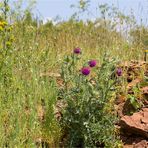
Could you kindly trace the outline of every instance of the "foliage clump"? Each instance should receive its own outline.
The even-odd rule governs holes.
[[[113,73],[115,73],[115,63],[116,63],[114,59],[109,59],[108,56],[104,56],[103,60],[101,65],[96,65],[90,69],[85,73],[82,71],[79,71],[79,64],[78,62],[81,55],[75,54],[75,53],[70,56],[66,57],[62,66],[62,70],[61,75],[64,82],[64,86],[60,90],[63,94],[63,98],[67,104],[66,108],[64,108],[63,112],[63,116],[61,122],[64,129],[67,134],[67,141],[66,145],[69,147],[78,147],[76,146],[85,147],[98,147],[102,146],[109,147],[116,147],[120,145],[120,143],[117,135],[117,131],[114,125],[117,120],[116,115],[114,111],[114,101],[116,90],[116,82],[117,82],[116,78],[112,78]],[[87,64],[81,65],[83,66],[88,65]],[[83,70],[85,69],[82,67]]]

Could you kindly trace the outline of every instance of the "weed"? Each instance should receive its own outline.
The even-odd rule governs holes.
[[[100,68],[98,68],[95,61],[94,67],[91,69],[88,67],[83,67],[80,73],[77,67],[77,60],[79,60],[78,55],[73,54],[67,57],[64,62],[62,68],[62,77],[65,83],[62,89],[64,94],[63,98],[66,102],[67,105],[63,112],[62,122],[62,126],[65,130],[68,135],[67,144],[68,147],[75,147],[79,146],[84,147],[94,147],[101,146],[102,144],[106,147],[110,146],[115,148],[119,142],[116,134],[116,130],[113,124],[117,121],[116,115],[114,113],[114,109],[113,104],[116,90],[115,85],[116,83],[116,79],[111,79],[111,75],[114,71],[113,72],[115,61],[112,59],[110,60],[105,56],[102,63]],[[95,75],[94,77],[89,76],[92,72],[93,70]],[[92,65],[89,66],[92,67]]]

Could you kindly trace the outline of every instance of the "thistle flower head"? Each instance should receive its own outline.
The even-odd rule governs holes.
[[[120,68],[118,68],[116,72],[117,76],[122,76],[122,69]]]
[[[95,60],[90,60],[88,63],[90,67],[95,67],[97,63],[97,61]]]
[[[74,54],[80,54],[81,53],[81,49],[79,48],[75,48],[74,50]]]
[[[81,73],[86,76],[90,74],[90,68],[88,67],[84,67],[81,69]]]

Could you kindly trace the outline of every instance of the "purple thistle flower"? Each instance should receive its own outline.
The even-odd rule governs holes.
[[[88,67],[84,67],[81,69],[81,73],[86,76],[90,74],[90,68]]]
[[[74,54],[80,54],[81,53],[81,49],[79,48],[75,48],[74,50]]]
[[[90,60],[88,63],[90,67],[95,67],[97,63],[97,61],[95,60]]]
[[[116,73],[118,76],[122,76],[122,69],[120,68],[118,68],[116,72]]]

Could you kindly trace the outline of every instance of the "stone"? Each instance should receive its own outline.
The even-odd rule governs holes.
[[[143,140],[133,145],[133,148],[148,148],[148,142],[145,140]]]
[[[133,134],[140,135],[143,137],[148,138],[148,108],[144,108],[140,111],[135,113],[131,116],[128,116],[126,115],[121,118],[120,123],[121,128],[126,129],[126,131],[127,131]]]

